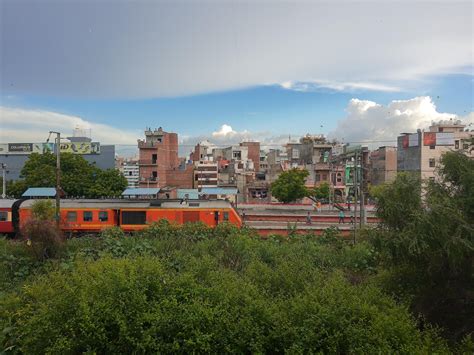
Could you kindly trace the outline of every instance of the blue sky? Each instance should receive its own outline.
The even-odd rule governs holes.
[[[92,128],[93,138],[107,143],[134,144],[147,126],[178,132],[186,145],[208,138],[220,144],[234,143],[241,139],[256,139],[269,142],[284,142],[285,137],[311,133],[323,133],[347,141],[393,139],[402,129],[407,131],[425,127],[432,120],[460,118],[468,124],[474,121],[473,64],[473,4],[469,1],[456,2],[440,1],[355,2],[343,1],[305,3],[261,2],[246,3],[238,2],[119,2],[112,6],[110,2],[5,0],[1,4],[1,42],[0,142],[38,140],[50,129],[70,132],[77,125]]]

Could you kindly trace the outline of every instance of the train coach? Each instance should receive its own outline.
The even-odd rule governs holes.
[[[112,200],[98,200],[78,199],[76,200],[61,200],[60,227],[66,233],[71,235],[89,233],[97,233],[106,228],[118,226],[127,232],[137,231],[145,228],[152,223],[165,219],[172,223],[182,224],[188,222],[201,222],[212,227],[224,222],[230,223],[240,227],[242,223],[238,214],[234,209],[229,201],[221,200],[126,200],[122,199]],[[17,231],[21,224],[28,220],[32,214],[31,209],[36,200],[20,200],[13,204],[12,210],[13,220],[13,231]]]

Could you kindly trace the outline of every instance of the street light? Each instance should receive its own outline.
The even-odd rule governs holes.
[[[50,131],[49,130],[49,135],[46,141],[48,144],[52,133],[53,134],[56,134],[56,189],[56,213],[55,211],[56,225],[59,230],[60,224],[60,194],[61,190],[60,185],[60,132]]]

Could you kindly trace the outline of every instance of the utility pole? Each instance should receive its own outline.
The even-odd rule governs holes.
[[[363,154],[361,154],[360,159],[361,162],[360,165],[361,178],[359,183],[360,191],[360,214],[359,225],[361,229],[365,223],[365,204],[364,187],[363,183],[364,179],[364,169]]]
[[[358,184],[357,171],[358,155],[358,151],[355,151],[355,159],[353,167],[353,179],[354,197],[355,201],[354,202],[354,212],[353,217],[354,215],[353,224],[354,222],[353,229],[353,240],[354,246],[356,243],[356,239],[357,219],[357,208],[358,202],[357,204],[358,192]]]
[[[6,197],[6,164],[2,163],[1,165],[2,171],[2,199],[5,199]]]
[[[56,144],[56,214],[55,212],[56,218],[56,225],[59,230],[60,224],[60,197],[61,193],[60,180],[60,132],[50,131],[49,130],[49,135],[47,141],[48,144],[51,134],[56,134],[56,140],[55,138]]]

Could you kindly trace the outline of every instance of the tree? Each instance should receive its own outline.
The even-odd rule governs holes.
[[[127,180],[117,171],[112,169],[104,171],[87,162],[81,155],[69,153],[61,153],[61,187],[68,196],[93,198],[119,195],[127,187]],[[9,194],[19,198],[28,187],[54,187],[56,184],[56,177],[55,173],[56,165],[56,158],[54,154],[48,152],[43,154],[34,153],[30,155],[21,172],[21,180],[15,181],[7,190]]]
[[[304,197],[308,195],[308,191],[305,185],[305,179],[309,174],[307,170],[302,170],[294,168],[292,169],[281,173],[276,181],[272,183],[271,187],[271,191],[272,195],[282,202],[286,203],[293,202]]]
[[[382,220],[382,224],[372,241],[382,254],[387,256],[388,265],[392,265],[394,288],[406,288],[401,292],[412,294],[414,298],[414,308],[422,311],[427,318],[446,327],[456,328],[456,335],[474,331],[472,324],[467,318],[472,317],[472,313],[460,316],[458,309],[466,307],[466,300],[472,303],[471,293],[474,288],[474,277],[473,273],[474,257],[474,162],[461,153],[450,152],[443,155],[437,178],[433,181],[422,182],[415,175],[399,174],[393,183],[384,186],[377,191],[377,214]]]
[[[324,182],[312,189],[308,189],[308,192],[307,197],[315,201],[322,199],[327,199],[329,198],[330,188],[329,184],[326,182]]]
[[[87,193],[88,196],[94,198],[105,196],[106,197],[110,197],[119,196],[124,190],[127,186],[128,183],[126,179],[118,170],[112,169],[105,170],[97,170],[94,179],[94,183],[88,188]]]

